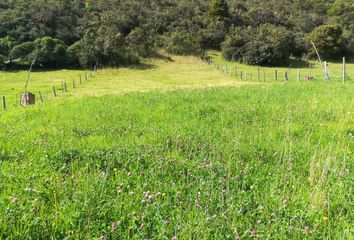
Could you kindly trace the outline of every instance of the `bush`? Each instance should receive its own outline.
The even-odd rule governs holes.
[[[0,54],[0,68],[4,67],[5,66],[5,62],[7,58],[4,56]]]
[[[0,39],[0,54],[4,56],[8,56],[10,51],[14,44],[14,39],[8,36],[7,37],[1,38]]]
[[[24,42],[12,48],[9,54],[9,55],[11,59],[24,64],[30,64],[30,63],[32,60],[30,56],[30,54],[34,51],[35,47],[35,44],[32,42]]]
[[[212,21],[207,27],[207,28],[202,31],[201,34],[202,35],[201,44],[204,49],[216,49],[216,50],[220,49],[222,43],[225,39],[225,38],[228,33],[228,28],[227,23],[226,23],[222,21]]]
[[[66,61],[69,66],[74,66],[76,67],[81,65],[80,62],[80,58],[83,47],[82,44],[82,40],[76,42],[75,43],[67,48],[66,53],[67,60]]]
[[[38,52],[37,62],[43,66],[47,67],[60,66],[64,66],[66,62],[66,51],[67,47],[66,46],[62,41],[58,39],[54,39],[50,37],[46,36],[46,37],[41,38],[34,41],[35,48],[33,53],[32,54],[34,57]]]
[[[222,45],[222,53],[225,59],[232,61],[239,61],[243,63],[254,65],[266,65],[270,66],[281,65],[285,65],[289,63],[291,53],[294,43],[292,34],[283,27],[279,27],[269,24],[264,24],[256,28],[238,28],[232,27],[225,41]]]
[[[343,36],[343,31],[341,27],[337,25],[324,25],[317,28],[311,33],[306,38],[309,45],[310,45],[311,41],[315,44],[322,58],[328,60],[337,60],[343,56],[345,52],[345,42]],[[309,53],[309,58],[316,58],[317,56],[314,48],[311,46]]]
[[[177,29],[168,39],[167,37],[167,44],[166,51],[169,53],[180,55],[198,55],[202,53],[199,40],[194,36],[190,33],[186,31],[181,29]]]

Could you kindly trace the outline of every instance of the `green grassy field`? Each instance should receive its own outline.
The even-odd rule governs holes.
[[[93,77],[85,82],[85,72],[89,76],[88,72],[76,70],[44,71],[35,72],[31,73],[28,90],[37,95],[40,90],[44,98],[53,100],[52,86],[54,86],[58,96],[62,96],[62,83],[66,82],[69,92],[63,95],[67,97],[96,96],[109,95],[120,93],[135,92],[145,92],[153,90],[168,90],[185,89],[202,88],[216,86],[241,86],[246,84],[239,82],[215,69],[208,66],[198,58],[194,57],[183,57],[173,56],[171,62],[156,59],[143,62],[141,65],[135,67],[112,69],[102,69],[97,73],[93,73]],[[24,90],[25,82],[27,75],[27,71],[15,71],[13,72],[0,72],[0,96],[6,96],[8,108],[19,104],[19,96]],[[72,88],[74,78],[77,89]],[[81,75],[82,85],[78,83]]]
[[[354,117],[354,85],[350,82],[345,85],[338,83],[325,84],[321,81],[283,84],[245,84],[227,76],[194,58],[178,58],[173,64],[155,61],[145,69],[132,69],[102,70],[79,88],[70,92],[62,100],[26,108],[13,108],[0,114],[0,239],[238,239],[353,239],[353,213]],[[68,79],[78,74],[67,72]]]

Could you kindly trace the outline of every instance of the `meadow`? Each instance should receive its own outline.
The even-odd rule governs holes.
[[[43,71],[36,69],[31,73],[28,87],[28,91],[37,95],[37,103],[38,101],[38,92],[40,90],[45,101],[54,99],[52,88],[54,85],[58,97],[71,97],[94,96],[111,95],[132,92],[145,92],[155,90],[170,90],[185,89],[202,88],[214,86],[241,86],[247,84],[236,81],[230,76],[226,76],[216,69],[210,67],[196,57],[185,57],[173,56],[171,60],[163,60],[159,59],[147,60],[136,66],[116,68],[111,68],[101,69],[96,73],[89,73],[89,71],[77,70],[49,70]],[[24,92],[25,82],[28,72],[23,70],[17,71],[0,72],[0,96],[6,96],[8,108],[12,108],[19,105],[19,99],[22,92]],[[68,91],[63,95],[62,88],[66,81]],[[75,85],[77,89],[73,89],[73,80]],[[84,75],[87,75],[87,81]]]
[[[289,84],[242,82],[211,67],[197,59],[180,57],[173,62],[152,62],[144,67],[100,70],[93,78],[58,101],[52,101],[26,108],[13,108],[0,113],[0,239],[258,239],[353,239],[353,207],[354,95],[353,82],[325,84],[321,81],[303,82],[290,81]],[[48,84],[39,80],[49,73],[38,73],[38,84]],[[68,71],[66,76],[69,80],[78,73]]]

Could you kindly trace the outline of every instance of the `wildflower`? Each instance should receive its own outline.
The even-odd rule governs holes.
[[[134,194],[133,190],[131,193],[130,191],[130,195],[134,195]]]
[[[117,226],[115,222],[113,222],[111,226],[112,233],[113,232],[117,229]]]
[[[15,197],[12,197],[11,195],[10,200],[12,203],[17,203],[18,201],[19,200]]]
[[[143,222],[140,227],[141,229],[145,227],[145,224]]]
[[[304,228],[305,233],[308,233],[310,229],[308,228],[310,227],[306,226]]]
[[[344,177],[344,173],[343,172],[339,172],[338,177],[343,178]]]
[[[162,196],[165,196],[166,194],[167,193],[162,193]]]
[[[285,198],[282,202],[282,203],[285,207],[287,204],[287,200]]]
[[[324,222],[327,222],[328,221],[328,217],[326,216],[325,216],[322,218]]]
[[[169,223],[169,221],[165,220],[163,222],[164,225],[168,225]]]
[[[174,236],[173,235],[172,240],[177,240],[177,238],[178,237]]]
[[[257,224],[261,224],[262,222],[263,221],[259,220],[258,219]]]
[[[153,206],[157,207],[157,205],[158,205],[156,201],[155,203],[154,201]]]
[[[101,240],[105,240],[105,238],[102,234],[99,239]]]
[[[235,240],[241,240],[241,239],[238,235],[236,238],[235,236]]]
[[[252,230],[251,233],[252,236],[256,236],[257,235],[257,231],[256,230]]]

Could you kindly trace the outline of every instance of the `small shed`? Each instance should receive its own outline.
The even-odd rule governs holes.
[[[35,95],[29,92],[28,92],[21,94],[21,106],[23,106],[34,105],[35,103]]]

